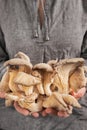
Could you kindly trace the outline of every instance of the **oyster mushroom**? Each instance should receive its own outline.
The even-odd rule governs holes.
[[[68,94],[61,94],[57,92],[53,92],[51,96],[47,97],[43,102],[43,107],[48,108],[50,108],[51,107],[56,109],[60,111],[65,111],[69,114],[73,113],[72,112],[72,111],[69,107],[69,106],[73,106],[79,108],[81,108],[81,106],[77,100],[78,99],[76,99],[72,96]]]
[[[12,92],[16,92],[19,91],[18,85],[14,83],[14,79],[18,73],[18,70],[11,70],[13,71],[9,71],[9,87]]]
[[[13,100],[18,102],[19,106],[28,110],[32,112],[37,112],[42,110],[42,99],[41,101],[39,97],[38,99],[38,95],[35,93],[30,94],[32,95],[26,96],[20,95],[16,93],[11,93],[6,95],[7,99]],[[37,101],[36,102],[36,100],[37,100]]]
[[[62,84],[60,78],[58,74],[57,73],[54,77],[54,80],[52,86],[51,84],[51,88],[52,92],[55,92],[56,91],[60,93],[63,93],[63,89]]]
[[[5,106],[8,107],[9,107],[13,105],[13,100],[9,99],[5,99]]]
[[[77,68],[83,66],[84,62],[84,59],[82,58],[73,58],[71,59],[67,59],[61,60],[56,64],[55,68],[57,73],[54,77],[54,80],[53,85],[56,87],[58,87],[59,92],[67,94],[68,92],[69,94],[69,78]]]
[[[30,62],[30,58],[24,53],[22,52],[18,52],[15,56],[16,58],[20,58],[27,61],[28,62]]]
[[[8,85],[9,79],[9,74],[8,69],[4,74],[0,82],[0,91],[3,92],[7,92],[11,89],[9,89],[9,83]]]
[[[33,69],[31,74],[35,77],[39,78],[41,81],[40,83],[36,85],[37,89],[38,89],[39,93],[43,95],[44,94],[43,83],[43,76],[41,75],[43,75],[41,71],[36,69],[36,70]]]
[[[27,99],[21,100],[18,101],[18,104],[23,108],[28,109],[31,113],[34,112],[40,112],[42,109],[42,102],[43,104],[42,100],[37,100],[37,102],[31,102],[31,104],[28,100],[28,97]]]
[[[25,73],[23,72],[19,72],[16,76],[14,80],[14,83],[17,84],[20,89],[21,86],[21,90],[25,92],[26,96],[27,95],[33,94],[32,93],[34,89],[35,85],[39,84],[41,81],[39,78],[35,77],[30,74]]]
[[[53,70],[53,69],[49,64],[43,63],[38,63],[40,64],[36,64],[33,68],[35,70],[39,70],[40,71],[43,78],[42,81],[43,86],[42,86],[44,89],[46,95],[48,96],[52,94],[52,92],[50,88],[50,86],[53,82],[55,73]]]
[[[34,89],[34,86],[28,86],[30,87],[20,84],[22,85],[18,84],[18,89],[19,87],[20,91],[24,92],[26,96],[27,96],[33,93]]]
[[[19,97],[23,97],[23,93],[17,92],[13,93],[15,92],[9,92],[5,94],[5,106],[8,107],[13,105],[13,101],[18,101]]]
[[[20,100],[21,101],[25,99],[28,99],[28,103],[29,101],[30,103],[35,101],[35,100],[38,96],[38,94],[33,92],[33,93],[27,96],[26,96],[22,93],[21,92],[17,93],[19,92],[13,93],[15,92],[9,92],[11,93],[6,93],[6,99],[10,99],[15,101],[19,101]]]
[[[32,64],[25,60],[17,58],[16,58],[9,60],[5,62],[4,66],[8,66],[9,68],[8,67],[9,77],[9,86],[10,90],[14,92],[15,90],[15,92],[18,91],[19,91],[19,89],[17,85],[17,84],[14,83],[14,79],[18,73],[19,72],[23,72],[30,73],[32,69]]]
[[[82,66],[83,67],[78,67],[73,73],[70,77],[69,80],[69,85],[71,92],[73,89],[74,92],[78,92],[79,90],[80,89],[86,86],[86,82],[87,83],[84,71],[84,67]]]
[[[58,110],[59,111],[65,111],[70,114],[70,113],[69,109],[67,105],[64,101],[61,94],[55,92],[53,93],[52,94],[52,95],[46,98],[43,102],[43,107],[48,108],[54,108]]]
[[[78,108],[81,108],[81,106],[75,97],[72,96],[68,94],[62,94],[62,96],[65,102],[68,104]]]
[[[25,72],[26,70],[27,74],[29,72],[30,73],[32,69],[32,64],[29,62],[23,59],[18,58],[15,58],[11,59],[5,62],[4,65],[5,66],[10,66],[8,65],[13,66],[18,66],[20,70],[20,71],[24,71]]]

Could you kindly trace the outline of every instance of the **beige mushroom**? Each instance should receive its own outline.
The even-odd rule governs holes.
[[[65,102],[69,105],[71,105],[78,108],[81,108],[81,105],[80,104],[76,98],[68,94],[62,94],[62,96]]]
[[[24,92],[26,96],[27,96],[31,94],[34,92],[34,86],[28,86],[30,87],[20,84],[22,85],[18,84],[17,83],[19,90],[20,88],[20,91]]]
[[[57,74],[55,75],[53,84],[56,88],[57,86],[59,90],[59,92],[67,94],[68,92],[69,94],[69,78],[77,68],[83,66],[84,62],[84,59],[82,58],[73,58],[71,59],[67,59],[61,60],[57,63],[55,67]]]
[[[40,83],[36,85],[37,88],[39,93],[43,95],[44,94],[43,81],[43,73],[39,70],[35,69],[35,71],[33,68],[32,73],[32,75],[35,77],[39,78],[41,81]]]
[[[19,72],[15,78],[14,81],[16,83],[24,85],[29,86],[35,85],[40,83],[41,81],[39,78],[35,77],[30,74],[28,74],[24,72]]]
[[[32,93],[31,95],[27,96],[20,95],[16,93],[14,94],[15,93],[10,93],[6,95],[6,98],[14,101],[17,101],[20,107],[27,109],[32,112],[37,112],[42,110],[42,100],[38,99],[38,96],[36,93]],[[37,98],[37,101],[34,100],[36,100]]]
[[[72,112],[72,111],[69,107],[69,106],[73,106],[79,108],[81,108],[81,106],[77,100],[78,99],[76,99],[72,96],[68,94],[61,94],[57,92],[53,92],[51,96],[47,97],[43,102],[43,107],[48,108],[54,108],[60,111],[65,111],[69,114],[73,113]]]
[[[35,65],[34,65],[33,69],[37,69],[42,70],[49,72],[53,72],[53,71],[52,67],[48,64],[44,63],[39,63]]]
[[[13,105],[13,101],[17,101],[20,107],[27,109],[32,113],[33,112],[38,112],[42,110],[44,108],[42,107],[47,108],[51,107],[54,108],[59,111],[64,111],[71,115],[72,111],[69,107],[70,106],[81,108],[81,106],[77,99],[69,94],[72,89],[74,92],[78,92],[78,90],[86,85],[87,81],[86,77],[85,76],[85,70],[87,73],[87,67],[85,66],[84,65],[84,59],[82,58],[76,58],[60,60],[61,61],[55,60],[51,60],[46,63],[40,63],[33,66],[30,61],[30,59],[27,55],[22,52],[18,52],[13,59],[6,61],[4,65],[5,66],[8,68],[5,74],[4,74],[0,83],[0,91],[2,91],[6,92],[5,103],[6,107],[7,106]]]
[[[58,93],[57,94],[53,93],[52,94],[52,95],[46,98],[44,102],[43,100],[43,107],[48,108],[54,108],[58,110],[59,111],[67,111],[69,114],[69,109],[67,105],[63,100],[61,95]]]
[[[63,88],[64,86],[62,84],[61,80],[59,76],[58,73],[54,76],[54,81],[53,81],[53,84],[51,85],[51,90],[52,90],[52,92],[58,91],[57,92],[61,93],[62,95],[63,91],[64,91],[64,88]],[[63,86],[63,87],[62,86]]]
[[[19,91],[18,85],[14,83],[14,80],[17,74],[18,74],[18,70],[11,70],[13,71],[9,71],[9,87],[12,92],[16,92]]]
[[[14,58],[14,59],[9,60],[5,62],[4,66],[8,66],[9,67],[8,71],[9,73],[9,84],[8,82],[10,90],[14,92],[19,91],[19,89],[17,85],[17,84],[14,83],[14,79],[18,73],[18,72],[22,72],[31,73],[32,68],[32,64],[29,62],[23,59],[18,58]]]
[[[44,90],[46,95],[48,96],[52,94],[52,92],[50,88],[50,85],[53,83],[55,72],[52,67],[48,64],[44,63],[38,63],[40,64],[36,64],[33,68],[34,70],[38,70],[41,71],[41,72],[43,79],[42,81]]]
[[[16,58],[20,58],[24,60],[25,60],[30,63],[30,59],[26,54],[22,52],[18,52],[15,56]]]
[[[82,89],[81,88],[86,86],[86,81],[87,83],[84,71],[84,67],[78,67],[73,73],[70,77],[69,80],[69,84],[70,90],[74,90],[72,91],[77,92],[80,90],[78,89]]]
[[[38,94],[33,92],[33,93],[27,96],[26,96],[22,93],[21,92],[17,93],[19,92],[13,93],[15,92],[9,92],[11,93],[6,93],[6,94],[5,98],[8,99],[16,101],[20,101],[18,100],[23,101],[28,99],[28,103],[29,101],[30,103],[36,101],[34,100],[38,98]]]
[[[85,66],[83,66],[85,74],[87,74],[87,70],[87,66],[83,65]],[[86,85],[87,83],[87,75],[86,75],[85,79],[86,77]]]
[[[13,93],[15,92],[8,92],[10,93],[6,93],[5,96],[5,106],[8,107],[13,105],[13,101],[18,101],[19,98],[22,97],[20,98],[24,97],[23,94],[19,93],[21,92],[17,93],[19,92]]]
[[[8,70],[7,70],[2,77],[2,78],[0,82],[0,91],[3,92],[1,91],[6,92],[8,92],[10,90],[9,87],[9,83],[8,85],[9,81],[9,74]]]
[[[13,105],[13,100],[9,99],[5,99],[5,106],[8,107],[9,107]]]
[[[23,71],[27,73],[30,73],[32,69],[32,64],[29,62],[23,59],[18,58],[15,58],[11,59],[5,62],[4,65],[5,66],[15,66],[19,67],[20,71]]]
[[[20,89],[24,92],[25,92],[26,96],[27,95],[33,94],[32,93],[34,89],[35,85],[40,84],[41,80],[39,78],[35,77],[30,74],[25,73],[23,72],[19,72],[16,76],[14,80],[14,83],[17,84]]]
[[[42,109],[42,102],[43,104],[42,100],[37,101],[39,100],[36,101],[38,102],[31,102],[33,103],[28,102],[28,99],[24,100],[22,100],[18,101],[19,105],[23,108],[28,109],[31,113],[34,112],[40,112]]]

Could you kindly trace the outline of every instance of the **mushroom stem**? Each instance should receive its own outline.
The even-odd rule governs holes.
[[[16,71],[13,71],[9,72],[10,77],[9,75],[9,87],[12,92],[17,92],[19,89],[17,85],[17,84],[14,83],[14,80],[17,75],[18,72]]]
[[[53,93],[52,92],[50,88],[51,84],[52,83],[44,83],[44,90],[46,95],[49,96]]]
[[[43,95],[44,93],[43,84],[41,83],[39,84],[36,85],[36,86],[39,92],[39,93]]]
[[[8,83],[9,81],[9,74],[8,69],[4,74],[0,82],[0,91],[7,92],[10,90],[9,87]]]
[[[52,82],[53,84],[54,79],[54,75],[56,75],[52,72],[44,72],[44,78],[43,82],[45,94],[48,96],[50,96],[52,94],[51,87],[50,89]]]

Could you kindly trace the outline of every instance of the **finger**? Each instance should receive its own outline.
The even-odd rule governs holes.
[[[82,97],[83,97],[86,92],[86,88],[84,88],[86,87],[82,88],[73,96],[78,99]]]
[[[35,112],[31,114],[33,115],[32,116],[36,118],[37,118],[39,117],[39,113]]]
[[[0,92],[0,98],[5,98],[5,92]]]
[[[65,117],[65,118],[69,116],[69,114],[67,114],[67,112],[60,111],[56,114],[60,117]]]
[[[43,110],[41,113],[41,115],[45,117],[46,116],[49,114],[45,112],[47,111]]]
[[[17,111],[18,112],[25,116],[29,115],[29,111],[25,109],[20,107],[17,102],[14,102],[14,106]]]
[[[50,108],[48,108],[45,110],[47,114],[57,115],[58,110],[57,112],[57,110]]]

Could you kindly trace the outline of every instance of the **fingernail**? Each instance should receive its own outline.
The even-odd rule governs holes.
[[[32,113],[33,116],[37,118],[38,116],[39,118],[39,114],[37,113]]]

